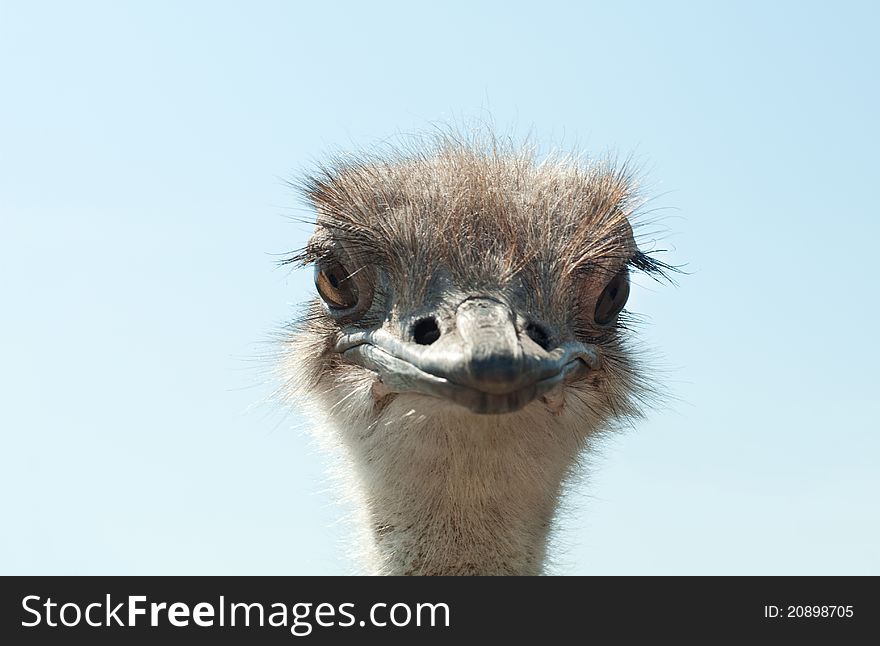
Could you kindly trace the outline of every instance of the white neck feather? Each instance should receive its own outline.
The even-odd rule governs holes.
[[[539,401],[514,414],[479,417],[444,401],[420,396],[399,395],[371,422],[356,413],[367,402],[368,392],[355,392],[350,395],[365,401],[347,401],[346,411],[338,410],[327,422],[336,438],[341,438],[346,461],[344,468],[361,515],[369,569],[376,574],[540,574],[543,568],[546,545],[563,482],[575,463],[591,429],[589,410],[567,410],[555,416]]]

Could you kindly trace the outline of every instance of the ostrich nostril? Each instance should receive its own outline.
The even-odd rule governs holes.
[[[412,329],[412,335],[415,342],[421,345],[430,345],[440,338],[440,331],[435,318],[432,316],[420,319],[415,323]]]
[[[549,351],[552,347],[550,334],[547,328],[535,322],[530,322],[525,328],[526,335],[530,338],[544,350]]]

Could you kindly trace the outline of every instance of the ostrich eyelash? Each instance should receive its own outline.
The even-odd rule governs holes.
[[[675,283],[671,275],[682,271],[680,267],[663,262],[651,256],[648,252],[644,252],[639,250],[627,261],[627,266],[644,273],[659,281],[665,281],[674,285]],[[658,249],[649,253],[662,253],[668,250],[664,249]]]

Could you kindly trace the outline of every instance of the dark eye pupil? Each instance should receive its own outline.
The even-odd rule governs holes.
[[[358,303],[358,291],[354,281],[350,279],[347,270],[338,263],[327,267],[318,266],[315,270],[315,285],[321,297],[331,309],[340,310],[345,310],[355,307]]]
[[[614,277],[604,289],[597,302],[594,317],[595,322],[600,325],[607,325],[614,321],[625,305],[629,294],[629,282],[626,270],[624,269]]]

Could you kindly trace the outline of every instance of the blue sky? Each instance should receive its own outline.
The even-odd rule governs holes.
[[[369,146],[395,133],[424,131],[439,122],[492,119],[501,132],[532,135],[545,146],[635,155],[662,220],[667,261],[686,266],[677,288],[639,281],[630,307],[647,318],[641,337],[659,353],[671,399],[635,430],[606,441],[566,503],[555,572],[574,574],[880,574],[880,456],[876,272],[878,151],[877,8],[873,3],[625,2],[276,3],[81,3],[5,2],[0,9],[0,274],[3,278],[0,479],[2,573],[337,574],[353,571],[344,544],[348,529],[324,471],[329,462],[312,443],[300,415],[266,403],[271,336],[313,291],[310,272],[278,269],[275,255],[303,245],[309,231],[287,216],[307,211],[285,184],[332,150]]]

